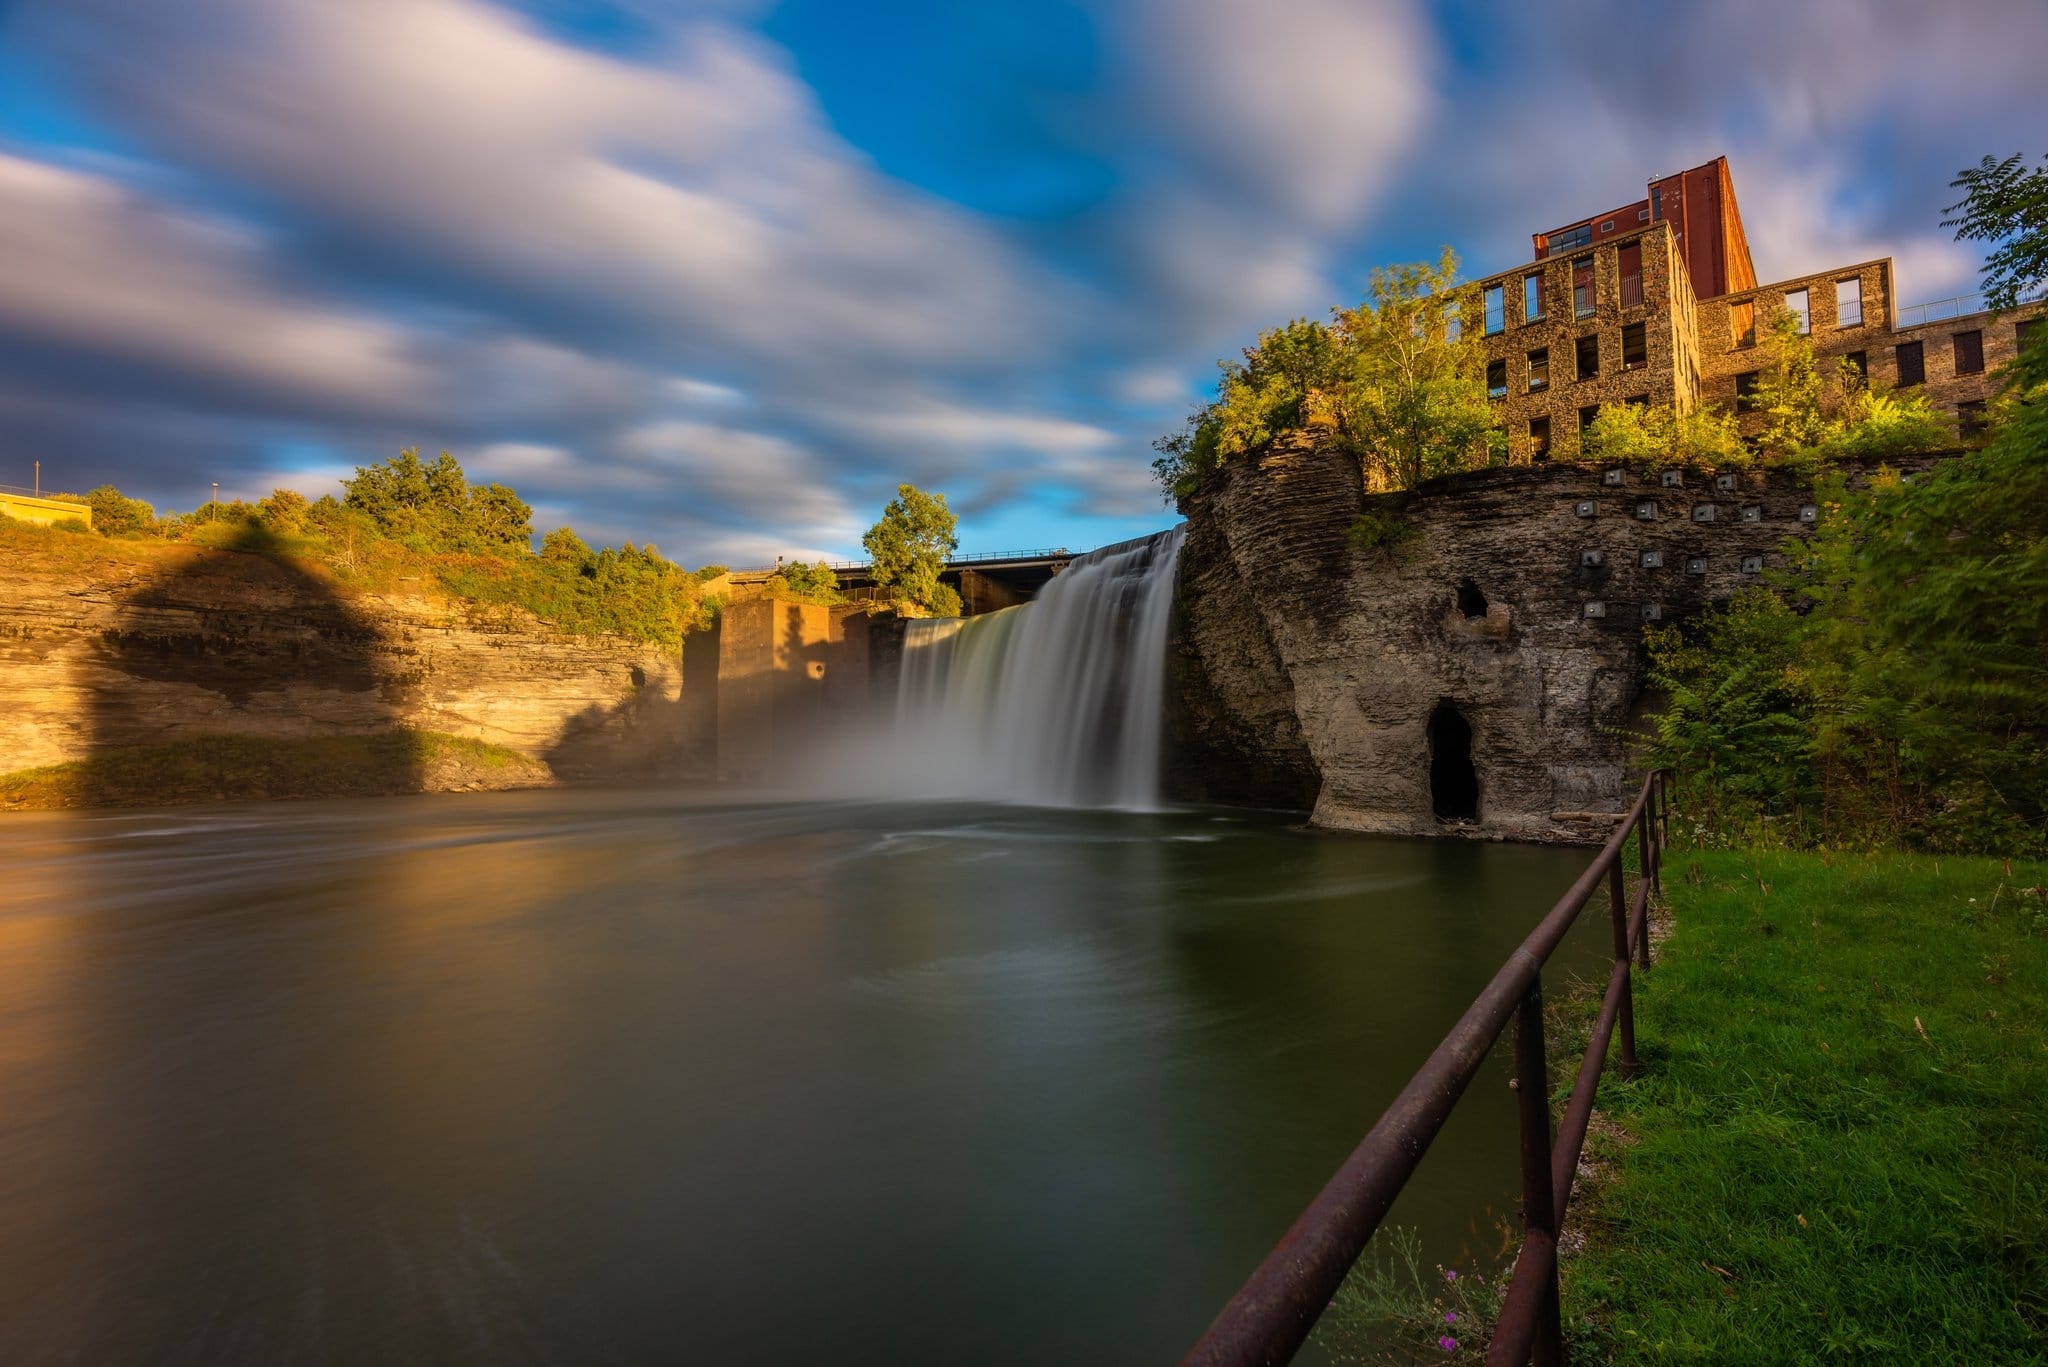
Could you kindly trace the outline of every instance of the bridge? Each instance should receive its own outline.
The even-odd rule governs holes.
[[[939,578],[960,593],[964,615],[978,615],[1029,601],[1078,554],[1063,547],[978,553],[956,556],[946,563]],[[871,600],[890,596],[873,582],[871,562],[825,562],[838,578],[840,590],[853,600]],[[773,567],[732,572],[734,582],[760,582],[774,572]]]

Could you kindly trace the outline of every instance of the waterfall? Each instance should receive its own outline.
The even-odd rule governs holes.
[[[1148,809],[1158,807],[1167,636],[1183,527],[1100,549],[1072,561],[1031,603],[976,617],[908,622],[898,698],[896,754],[906,766],[907,785],[922,792],[1037,805]]]

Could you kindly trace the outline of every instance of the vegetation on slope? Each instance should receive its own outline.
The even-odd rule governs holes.
[[[2048,1348],[2048,1111],[2039,1104],[2048,1068],[2048,868],[1986,859],[1706,851],[1673,859],[1666,876],[1677,928],[1636,990],[1635,1018],[1646,1070],[1636,1082],[1604,1082],[1600,1101],[1629,1137],[1575,1221],[1588,1231],[1588,1250],[1565,1266],[1565,1311],[1587,1360],[1752,1362],[1885,1361],[1933,1364],[2040,1361]]]
[[[284,488],[256,503],[211,503],[187,514],[157,512],[107,485],[75,498],[93,507],[95,533],[117,540],[151,540],[261,553],[307,569],[343,587],[376,593],[425,584],[474,603],[520,607],[564,631],[676,646],[685,632],[710,624],[719,604],[702,589],[723,567],[688,572],[664,558],[653,546],[592,549],[568,527],[549,532],[537,554],[531,550],[530,510],[514,491],[500,484],[472,485],[453,456],[444,452],[430,464],[410,448],[384,463],[359,468],[340,498],[311,500]],[[44,555],[67,555],[61,530],[34,538]]]

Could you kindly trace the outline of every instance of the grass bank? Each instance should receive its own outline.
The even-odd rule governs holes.
[[[546,765],[504,747],[436,732],[395,729],[384,733],[285,740],[241,735],[204,736],[178,742],[112,750],[81,761],[0,775],[0,810],[173,805],[208,801],[363,796],[432,791],[460,791],[542,785],[553,779]]]
[[[1677,926],[1635,999],[1645,1076],[1633,1083],[1604,1082],[1600,1102],[1626,1135],[1604,1142],[1612,1169],[1572,1217],[1588,1235],[1585,1251],[1566,1266],[1565,1305],[1580,1360],[1628,1363],[2028,1363],[2048,1361],[2048,901],[2048,866],[1981,858],[1674,852],[1665,879]]]

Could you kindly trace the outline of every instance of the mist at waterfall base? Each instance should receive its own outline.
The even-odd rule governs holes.
[[[803,780],[807,794],[888,799],[964,799],[1040,806],[1159,810],[1167,642],[1183,527],[1098,549],[1074,560],[1029,603],[974,617],[908,621],[894,714],[871,734],[840,738],[825,747]]]

